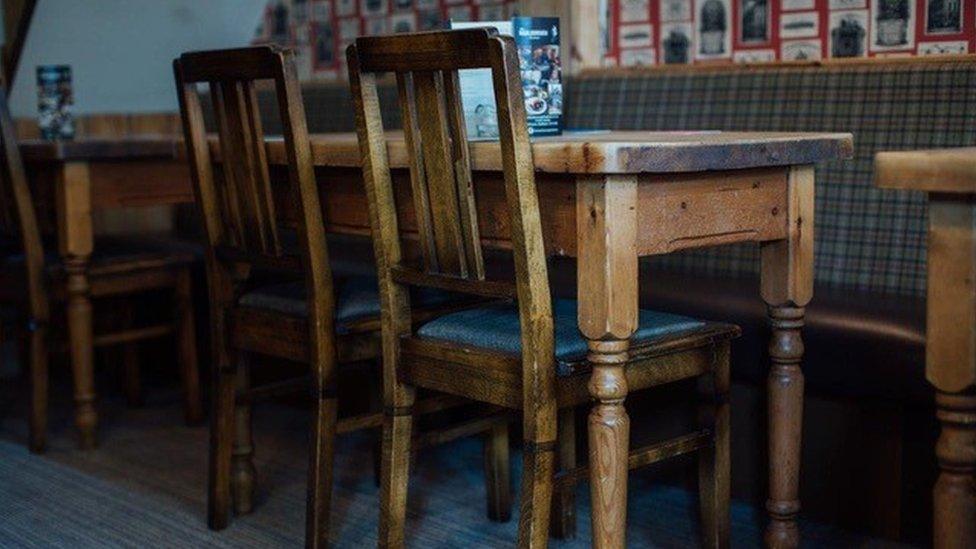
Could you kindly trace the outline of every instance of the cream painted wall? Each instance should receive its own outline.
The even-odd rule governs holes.
[[[267,0],[39,0],[29,34],[11,98],[11,108],[15,116],[36,116],[35,66],[39,64],[70,64],[73,70],[76,113],[172,111],[178,109],[172,77],[171,60],[181,52],[190,50],[242,46],[250,41]]]

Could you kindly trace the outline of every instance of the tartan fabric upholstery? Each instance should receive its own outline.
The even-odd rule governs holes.
[[[816,282],[863,291],[912,295],[925,295],[926,217],[925,197],[919,193],[875,189],[873,185],[873,156],[876,151],[976,145],[976,61],[838,66],[784,67],[729,71],[603,73],[576,79],[568,95],[567,127],[660,130],[833,131],[854,133],[855,157],[851,161],[827,162],[817,167],[816,216]],[[718,275],[745,275],[758,273],[758,245],[737,245],[703,250],[693,250],[653,259],[657,266]]]
[[[355,113],[350,92],[346,84],[335,83],[310,83],[303,86],[302,93],[309,133],[355,132]],[[259,89],[258,94],[258,103],[265,135],[282,135],[282,129],[276,100],[272,89]],[[379,87],[379,92],[385,127],[389,129],[401,129],[400,115],[395,84]],[[216,125],[213,119],[210,95],[202,93],[201,100],[206,126],[209,131],[215,131]]]
[[[353,107],[351,94],[346,84],[328,83],[306,84],[302,90],[309,133],[355,132],[355,111]],[[384,125],[388,129],[401,129],[401,116],[399,108],[397,91],[394,85],[379,87],[379,93]],[[262,119],[267,121],[266,134],[281,134],[281,128],[275,102],[270,91],[263,91],[259,97]]]

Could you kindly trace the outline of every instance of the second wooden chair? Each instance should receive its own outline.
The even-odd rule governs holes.
[[[187,145],[198,204],[202,212],[207,241],[206,257],[211,305],[214,379],[210,458],[208,517],[210,528],[221,529],[228,523],[231,500],[237,513],[249,513],[253,504],[254,478],[251,407],[255,399],[298,387],[310,387],[313,407],[307,496],[306,541],[310,547],[327,544],[335,434],[380,425],[381,415],[375,412],[338,420],[338,366],[373,360],[379,356],[379,298],[376,279],[334,272],[330,260],[302,99],[291,52],[266,46],[229,50],[185,53],[174,64]],[[475,418],[427,440],[437,442],[486,431],[489,515],[498,521],[509,518],[507,416],[492,408]],[[255,86],[256,81],[272,81],[282,126],[287,168],[286,181],[279,184],[271,179]],[[252,353],[309,364],[311,375],[269,386],[251,388],[248,358]],[[414,295],[420,304],[414,321],[420,322],[466,303],[449,294],[429,291]],[[197,84],[209,83],[218,133],[213,149],[209,143]],[[434,412],[469,402],[461,398],[440,396],[423,401],[422,412]],[[298,247],[287,245],[288,234],[297,231]]]

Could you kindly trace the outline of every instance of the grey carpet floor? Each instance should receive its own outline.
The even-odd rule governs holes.
[[[205,525],[207,428],[183,426],[177,399],[158,397],[142,409],[130,409],[110,400],[102,403],[101,446],[87,453],[75,449],[69,410],[61,410],[52,417],[50,448],[43,456],[31,456],[25,449],[26,430],[22,404],[0,404],[0,547],[300,547],[303,542],[307,414],[284,404],[267,403],[255,407],[256,462],[258,470],[258,502],[252,515],[235,517],[227,531],[210,532]],[[412,473],[408,506],[408,547],[511,547],[517,535],[517,501],[511,522],[494,524],[485,517],[485,494],[481,472],[480,441],[467,439],[422,452]],[[694,493],[657,484],[651,470],[631,474],[627,538],[629,547],[694,547],[697,543],[697,505]],[[337,547],[375,547],[378,495],[372,477],[371,438],[363,433],[340,437],[334,495],[332,540]],[[761,510],[737,501],[732,508],[732,546],[759,547],[763,520]],[[886,544],[811,523],[802,524],[805,547],[882,547]],[[590,534],[588,491],[584,485],[578,490],[579,532],[576,540],[550,543],[554,548],[587,547]],[[513,488],[518,487],[520,454],[513,454]],[[20,402],[19,391],[12,399]]]

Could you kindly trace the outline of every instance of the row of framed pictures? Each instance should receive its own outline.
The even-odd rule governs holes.
[[[344,53],[346,47],[358,36],[445,28],[447,21],[488,21],[509,20],[515,13],[518,0],[269,0],[254,34],[253,43],[275,43],[291,47],[296,51],[299,76],[303,79],[329,79],[340,78],[345,74]]]
[[[743,63],[865,57],[976,53],[976,0],[583,0],[602,3],[600,25],[603,38],[604,65],[613,66],[738,62]],[[254,38],[255,43],[273,42],[293,47],[297,51],[300,76],[304,79],[327,79],[344,77],[344,48],[360,35],[443,28],[448,21],[505,21],[517,14],[518,0],[269,0]]]
[[[602,24],[604,40],[604,64],[622,66],[728,62],[758,62],[808,60],[836,58],[976,53],[976,0],[604,0],[606,8]]]

